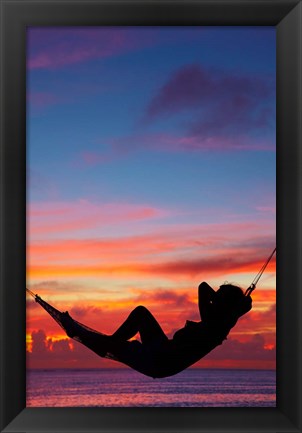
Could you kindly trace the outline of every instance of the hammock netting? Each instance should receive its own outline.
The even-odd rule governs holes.
[[[36,302],[40,304],[46,311],[59,325],[66,333],[67,329],[64,326],[64,313],[63,313],[45,301],[39,296],[34,294],[28,289],[26,289],[34,298]],[[70,318],[72,321],[83,329],[91,332],[95,334],[104,336],[106,335],[93,329],[79,322],[72,318]],[[111,353],[107,351],[104,355],[105,358],[117,361],[119,361],[119,359]],[[69,337],[80,343],[85,345],[81,338],[77,336],[73,336]]]

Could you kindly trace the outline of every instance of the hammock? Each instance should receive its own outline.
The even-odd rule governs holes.
[[[150,352],[143,349],[144,346],[135,340],[131,342],[124,342],[124,344],[132,345],[138,343],[133,347],[134,351],[132,359],[123,356],[122,351],[118,351],[118,355],[111,353],[110,349],[102,347],[98,350],[94,344],[93,348],[87,341],[83,341],[78,335],[70,335],[64,325],[66,315],[68,315],[70,320],[78,326],[81,327],[81,331],[87,331],[97,337],[101,336],[106,339],[108,336],[89,327],[71,318],[67,313],[61,312],[45,301],[38,295],[26,288],[26,291],[42,306],[67,334],[71,338],[87,347],[101,357],[120,362],[125,364],[139,372],[154,379],[166,377],[174,375],[182,371],[200,359],[219,345],[222,344],[222,339],[216,337],[212,340],[205,339],[203,352],[197,356],[194,354],[187,360],[180,357],[175,357],[175,352],[166,350],[162,353],[163,357],[158,358],[157,355],[153,356]],[[180,344],[184,353],[189,349],[196,348],[195,343],[194,345],[190,342]]]

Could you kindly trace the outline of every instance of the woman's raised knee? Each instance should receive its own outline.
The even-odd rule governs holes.
[[[146,313],[150,314],[149,310],[145,307],[141,305],[138,306],[131,312],[134,313],[142,315],[140,314],[146,314]]]
[[[140,305],[136,307],[135,310],[140,311],[148,311],[148,310],[145,306],[141,305]]]

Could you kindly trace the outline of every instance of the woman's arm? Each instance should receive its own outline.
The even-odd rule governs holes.
[[[198,304],[201,320],[204,321],[208,318],[210,314],[212,309],[211,306],[213,300],[214,300],[216,293],[206,282],[203,282],[199,285],[198,290]]]

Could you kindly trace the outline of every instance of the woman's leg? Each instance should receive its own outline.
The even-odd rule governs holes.
[[[87,347],[100,356],[105,357],[109,357],[123,363],[140,372],[148,376],[156,377],[156,366],[154,366],[154,357],[150,352],[145,350],[144,345],[135,340],[130,342],[127,340],[135,335],[138,331],[141,337],[142,343],[155,342],[168,342],[167,337],[154,317],[145,307],[136,307],[126,320],[112,336],[102,334],[87,328],[71,318],[68,313],[62,313],[61,322],[68,336],[80,342]],[[156,359],[157,363],[161,363],[161,359]]]
[[[139,332],[141,339],[142,343],[148,343],[154,341],[167,341],[167,337],[157,321],[147,308],[142,306],[138,306],[133,310],[125,321],[117,330],[112,336],[116,340],[120,340],[124,341],[128,340],[133,337]]]
[[[133,310],[125,321],[112,336],[99,333],[88,328],[73,320],[68,313],[62,313],[62,324],[68,336],[83,344],[90,349],[99,355],[104,357],[108,353],[110,353],[131,362],[132,361],[134,348],[137,352],[138,347],[127,341],[139,332],[142,343],[159,342],[166,342],[168,339],[153,315],[145,307],[139,306]],[[137,353],[135,357],[137,358]]]

